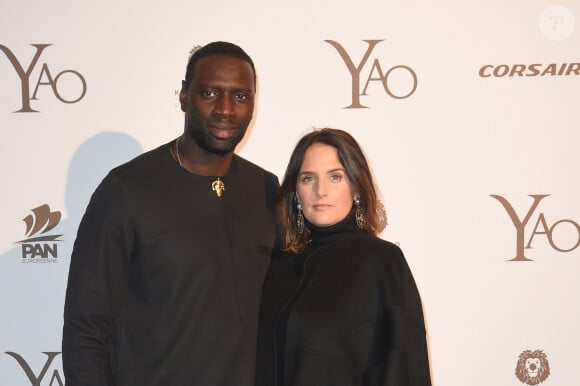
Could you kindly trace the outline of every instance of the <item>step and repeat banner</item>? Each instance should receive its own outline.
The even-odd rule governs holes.
[[[414,273],[424,304],[434,385],[442,386],[572,385],[580,383],[576,362],[580,338],[580,57],[580,1],[574,0],[458,2],[450,1],[308,1],[280,2],[249,0],[245,2],[137,1],[35,1],[3,3],[0,15],[0,129],[2,230],[0,234],[0,385],[13,386],[65,385],[61,357],[62,312],[70,255],[79,222],[93,190],[109,169],[176,137],[184,130],[178,95],[190,48],[220,39],[240,44],[254,59],[258,75],[258,95],[254,121],[237,152],[282,177],[290,152],[298,139],[313,128],[332,127],[347,130],[360,142],[370,160],[390,221],[382,237],[401,246]]]

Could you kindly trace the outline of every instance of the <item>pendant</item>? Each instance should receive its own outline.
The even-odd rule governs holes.
[[[225,186],[223,182],[220,178],[221,177],[217,177],[212,183],[212,192],[213,190],[216,194],[218,198],[222,196],[223,192],[224,190],[225,192]]]

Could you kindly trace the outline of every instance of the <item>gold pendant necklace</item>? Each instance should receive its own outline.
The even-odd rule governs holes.
[[[212,182],[211,186],[211,190],[215,192],[217,197],[220,198],[225,190],[225,185],[221,179],[220,177],[216,177],[216,179]],[[180,137],[178,137],[175,142],[175,151],[177,160],[180,166],[185,169],[183,166],[180,158],[179,149],[178,144],[179,146],[179,141]]]
[[[212,183],[212,192],[213,190],[216,194],[218,198],[222,196],[223,191],[225,191],[225,186],[223,182],[220,178],[221,177],[217,177]]]

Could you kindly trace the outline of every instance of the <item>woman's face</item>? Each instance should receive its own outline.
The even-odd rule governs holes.
[[[321,143],[316,143],[307,148],[300,170],[296,186],[296,190],[299,201],[302,206],[304,217],[312,224],[322,227],[333,225],[344,219],[351,210],[353,203],[353,194],[350,182],[341,163],[338,158],[337,150],[332,146]]]

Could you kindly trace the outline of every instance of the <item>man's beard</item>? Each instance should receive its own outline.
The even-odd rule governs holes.
[[[224,155],[235,150],[235,147],[242,141],[247,129],[247,125],[242,128],[238,126],[234,136],[226,139],[218,139],[211,135],[208,130],[203,129],[201,123],[196,125],[190,125],[188,131],[189,135],[198,146],[207,153],[218,155]]]

